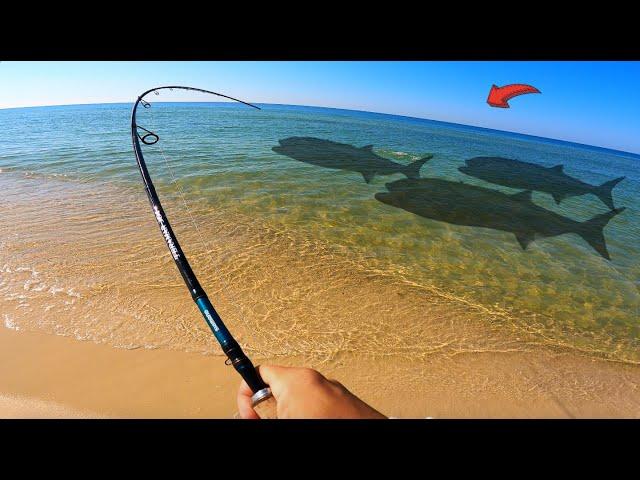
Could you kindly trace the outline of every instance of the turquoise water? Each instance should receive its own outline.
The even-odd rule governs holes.
[[[534,324],[552,339],[624,360],[637,361],[640,332],[640,175],[640,156],[563,142],[413,118],[324,108],[261,104],[261,111],[230,103],[154,103],[150,109],[139,109],[138,124],[159,134],[160,142],[143,149],[153,176],[172,213],[172,202],[178,201],[171,180],[177,178],[195,214],[208,210],[241,214],[275,227],[343,249],[369,269],[396,277],[411,284],[430,287],[467,302],[508,313],[515,322]],[[131,104],[110,104],[0,110],[0,169],[7,174],[63,179],[72,183],[140,186],[140,180],[132,152],[129,128]],[[627,177],[612,190],[616,208],[626,208],[604,225],[603,236],[611,260],[606,259],[573,230],[570,222],[583,222],[611,210],[594,194],[567,197],[558,205],[549,193],[533,191],[531,201],[540,210],[515,213],[505,195],[523,191],[470,176],[457,170],[473,157],[502,157],[547,167],[564,165],[564,174],[594,186],[621,176]],[[420,178],[463,182],[462,190],[428,191],[436,185],[449,185],[426,180],[420,207],[439,197],[438,211],[430,217],[377,200],[375,195],[393,190],[385,184],[406,179],[402,167],[433,154],[420,170]],[[371,154],[388,161],[395,173],[374,176],[368,184],[358,171],[329,168],[313,158],[321,158],[324,145],[366,164],[371,158],[348,153],[372,144]],[[496,229],[482,223],[497,212],[519,226],[521,221],[540,230],[549,223],[569,232],[532,240],[524,250],[512,231]],[[272,150],[291,136],[316,139],[306,147],[307,162]],[[463,185],[482,187],[480,197],[466,197],[467,192],[477,192]],[[480,226],[456,221],[462,218],[476,219]]]

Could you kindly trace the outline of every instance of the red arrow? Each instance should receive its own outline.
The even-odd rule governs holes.
[[[522,84],[513,84],[499,87],[494,84],[492,86],[487,99],[487,103],[492,107],[509,108],[508,100],[519,95],[531,93],[541,93],[538,89],[530,85]]]

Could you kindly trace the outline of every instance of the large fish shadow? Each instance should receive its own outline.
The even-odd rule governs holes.
[[[591,193],[595,195],[612,210],[615,208],[612,196],[612,189],[625,178],[624,176],[606,182],[601,185],[593,185],[583,182],[564,173],[562,164],[548,168],[536,164],[499,157],[476,157],[465,161],[466,165],[457,169],[468,175],[496,184],[513,188],[541,191],[550,194],[558,204],[567,197],[578,196]]]
[[[614,209],[607,213],[598,215],[584,222],[578,222],[541,207],[533,203],[530,190],[510,195],[493,190],[458,182],[454,182],[435,178],[400,180],[385,184],[389,192],[375,193],[375,198],[381,202],[410,212],[423,217],[452,224],[494,229],[513,233],[524,251],[535,238],[551,237],[573,232],[580,236],[605,259],[610,260],[603,233],[603,229],[612,218],[622,212],[624,208]]]
[[[418,179],[420,169],[425,162],[432,158],[432,155],[428,155],[408,165],[399,164],[374,153],[371,144],[360,148],[350,145],[312,137],[292,137],[279,140],[279,145],[272,148],[274,152],[302,162],[326,168],[351,171],[360,173],[368,184],[377,175],[390,175],[396,173],[402,173],[408,178]]]

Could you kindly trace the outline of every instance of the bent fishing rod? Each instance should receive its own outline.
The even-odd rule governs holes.
[[[145,187],[146,192],[158,225],[178,269],[193,299],[208,325],[228,359],[224,362],[232,365],[245,381],[254,393],[252,400],[254,408],[261,418],[275,418],[275,401],[268,387],[261,378],[250,360],[225,325],[199,282],[188,261],[169,222],[156,191],[147,168],[140,145],[141,140],[145,145],[153,145],[159,141],[159,135],[138,125],[136,121],[137,107],[141,104],[146,108],[150,108],[150,103],[144,100],[145,96],[153,92],[157,95],[160,90],[175,89],[200,92],[230,99],[259,110],[259,107],[235,98],[215,92],[197,88],[181,86],[163,86],[150,89],[139,96],[132,109],[131,122],[131,132],[134,152]],[[140,130],[146,133],[141,135]]]

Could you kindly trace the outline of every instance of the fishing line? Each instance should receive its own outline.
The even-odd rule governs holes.
[[[185,196],[184,191],[177,178],[171,166],[171,162],[173,158],[166,154],[160,142],[157,140],[150,145],[156,145],[170,174],[171,181],[176,187],[183,205],[191,222],[195,228],[200,246],[204,248],[203,255],[214,250],[209,243],[207,243],[192,213],[191,208]],[[218,277],[219,283],[222,283],[223,289],[219,290],[222,294],[223,299],[232,306],[235,311],[236,316],[240,319],[245,327],[247,326],[247,320],[243,317],[246,313],[246,309],[240,305],[237,298],[222,275]],[[154,131],[158,133],[153,112],[152,106],[148,101],[146,107],[150,110],[149,120]],[[158,135],[145,129],[144,130],[150,133],[144,136],[153,135],[159,139]],[[228,252],[222,260],[227,260],[229,256]]]
[[[247,330],[251,329],[254,334],[260,332],[263,338],[269,334],[257,324],[251,325],[245,315],[253,315],[253,311],[244,306],[244,303],[239,298],[226,280],[224,276],[219,276],[215,281],[223,287],[219,291],[224,299],[231,300],[227,302],[233,307],[231,309],[239,319]],[[207,250],[213,252],[214,250],[206,240],[192,214],[191,209],[183,190],[170,164],[173,159],[170,155],[166,154],[162,146],[161,142],[154,142],[159,148],[165,164],[178,191],[182,202],[195,228],[201,246],[204,247],[205,252],[199,256],[206,254]],[[220,258],[221,265],[228,260],[233,259],[233,253],[228,250]],[[157,132],[155,120],[153,113],[150,113],[149,117],[155,131]],[[261,350],[253,348],[249,345],[244,347],[251,351],[260,352]],[[231,236],[237,228],[227,232],[228,236]],[[214,227],[216,233],[221,232],[220,228]],[[151,104],[148,103],[146,108],[151,109]]]
[[[173,230],[156,191],[147,167],[140,144],[153,145],[159,141],[159,136],[143,127],[137,126],[136,115],[138,105],[142,104],[144,108],[149,108],[150,104],[143,98],[152,92],[159,96],[159,90],[176,89],[193,91],[215,95],[239,102],[253,108],[260,109],[256,106],[229,96],[198,88],[181,86],[164,86],[150,89],[139,96],[133,106],[131,116],[131,133],[134,152],[150,204],[157,222],[166,244],[182,277],[202,315],[227,357],[227,361],[242,377],[253,392],[252,401],[254,408],[260,417],[275,418],[275,401],[269,388],[260,377],[257,371],[238,343],[229,331],[208,297],[192,269]],[[141,136],[139,128],[148,133]]]

